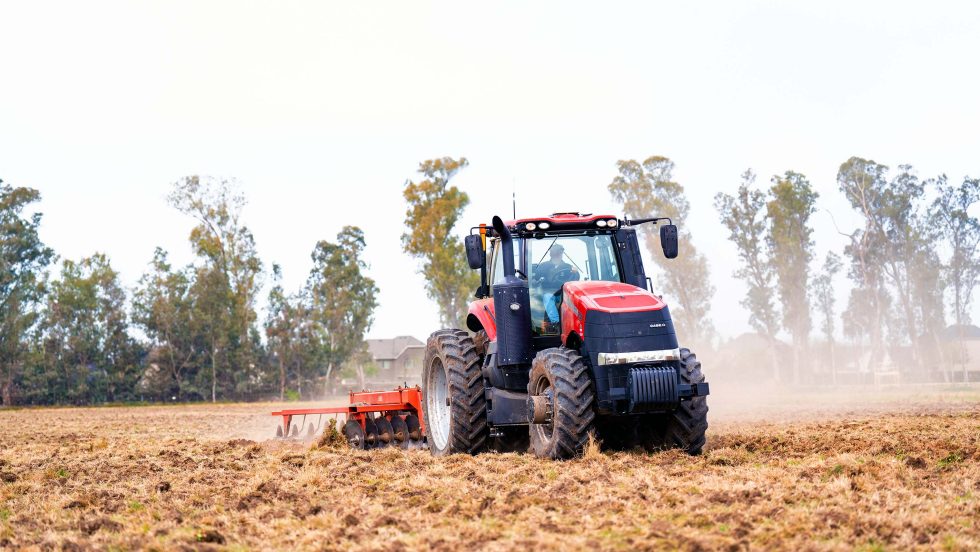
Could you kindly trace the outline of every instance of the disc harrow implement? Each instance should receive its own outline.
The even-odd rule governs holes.
[[[356,449],[367,449],[391,446],[406,449],[425,448],[426,435],[422,413],[422,401],[421,388],[417,387],[402,387],[388,391],[371,391],[351,392],[347,406],[281,410],[270,413],[282,419],[276,430],[276,439],[300,439],[304,427],[308,427],[305,433],[307,439],[311,439],[324,430],[323,419],[345,417],[340,430],[349,445]],[[316,424],[307,420],[316,417]]]

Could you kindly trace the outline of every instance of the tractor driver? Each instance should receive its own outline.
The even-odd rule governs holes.
[[[545,306],[545,327],[559,322],[559,311],[558,307],[561,287],[565,282],[578,280],[579,276],[575,268],[563,261],[564,247],[559,244],[553,244],[550,249],[550,257],[549,261],[541,263],[535,269],[535,279],[540,288],[542,299]]]

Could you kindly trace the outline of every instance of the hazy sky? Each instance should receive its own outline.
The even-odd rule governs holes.
[[[716,191],[733,191],[746,167],[754,167],[764,185],[773,173],[792,169],[807,175],[821,195],[814,221],[820,261],[826,249],[843,250],[827,210],[847,232],[858,223],[835,188],[838,165],[854,154],[892,166],[911,162],[923,178],[945,171],[953,180],[980,173],[980,3],[816,2],[792,6],[785,2],[492,3],[338,2],[56,2],[0,0],[0,179],[42,190],[43,239],[68,259],[105,251],[128,285],[135,284],[159,244],[180,264],[192,260],[186,236],[194,223],[166,205],[165,195],[176,178],[193,173],[237,178],[250,201],[245,214],[265,263],[281,263],[288,287],[298,288],[310,268],[309,255],[317,239],[332,239],[345,223],[365,229],[371,273],[382,290],[372,338],[410,333],[422,338],[437,327],[436,309],[426,298],[415,265],[399,248],[404,214],[401,191],[421,159],[465,155],[472,164],[453,182],[471,195],[465,226],[510,213],[511,188],[517,189],[519,216],[561,210],[617,213],[606,190],[618,159],[665,155],[677,162],[676,179],[686,187],[692,206],[691,220],[679,221],[709,257],[717,292],[713,316],[726,337],[747,329],[747,315],[738,304],[745,290],[731,275],[737,261],[711,203]],[[841,309],[849,286],[842,274],[838,282]]]

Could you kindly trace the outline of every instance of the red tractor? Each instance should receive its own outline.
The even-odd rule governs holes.
[[[613,216],[560,213],[551,216],[505,222],[494,216],[491,227],[476,227],[464,241],[469,267],[481,270],[481,283],[466,319],[466,328],[435,331],[428,340],[423,369],[422,403],[428,446],[433,454],[476,453],[489,448],[500,450],[531,450],[541,458],[563,459],[578,455],[594,434],[605,448],[627,449],[639,446],[652,450],[676,447],[697,455],[705,443],[708,389],[698,360],[689,349],[680,348],[666,304],[649,290],[634,225],[659,222],[662,248],[667,259],[677,256],[677,229],[668,218],[620,220]]]

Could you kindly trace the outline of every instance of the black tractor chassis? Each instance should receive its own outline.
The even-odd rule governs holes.
[[[582,355],[590,366],[590,373],[597,389],[597,413],[606,416],[625,416],[645,413],[668,412],[675,410],[682,401],[709,394],[709,383],[682,384],[680,361],[640,363],[597,366],[592,359],[595,355],[586,355],[584,350]],[[527,389],[529,368],[511,365],[503,367],[496,366],[496,342],[491,342],[488,346],[483,368],[487,406],[488,422],[490,426],[514,426],[530,424]]]

